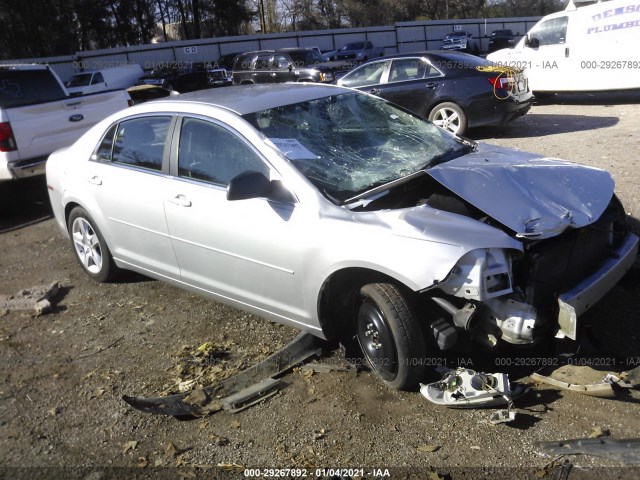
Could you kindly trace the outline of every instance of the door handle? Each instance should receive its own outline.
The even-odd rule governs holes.
[[[181,194],[173,197],[169,197],[168,200],[169,202],[179,206],[186,207],[190,207],[193,203],[185,197],[185,196]]]
[[[431,83],[426,84],[426,88],[429,89],[435,89],[437,86],[437,84],[433,82],[429,82]]]
[[[275,73],[271,73],[270,76],[272,77],[276,77],[277,74]]]
[[[569,47],[566,47],[565,50],[565,57],[567,57],[568,59],[570,52],[570,51]]]
[[[374,95],[378,95],[380,94],[380,90],[378,89],[373,88],[368,92]]]
[[[93,175],[95,176],[89,178],[88,181],[90,183],[96,185],[102,185],[102,182],[100,178],[96,175]]]

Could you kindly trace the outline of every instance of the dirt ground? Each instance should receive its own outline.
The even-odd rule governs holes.
[[[40,316],[27,313],[0,311],[0,478],[60,479],[163,478],[224,478],[323,477],[406,478],[563,478],[558,466],[569,460],[573,466],[568,478],[639,478],[640,470],[611,457],[582,455],[544,456],[534,442],[582,438],[602,432],[616,439],[640,438],[640,390],[620,392],[615,399],[596,398],[537,386],[514,403],[519,416],[512,423],[493,426],[488,423],[489,410],[450,410],[430,403],[417,392],[396,392],[384,387],[370,372],[290,373],[284,378],[288,385],[273,398],[237,414],[222,411],[200,419],[188,420],[146,414],[132,409],[121,399],[122,395],[154,396],[178,389],[179,383],[195,379],[205,386],[252,364],[289,342],[297,332],[141,276],[131,275],[114,284],[95,284],[77,266],[68,241],[58,232],[51,217],[43,179],[0,186],[4,206],[0,220],[0,294],[11,294],[28,287],[59,281],[61,288],[54,311]],[[534,106],[529,114],[507,126],[481,129],[469,133],[475,139],[608,169],[615,179],[618,193],[632,218],[634,231],[640,230],[640,93],[628,94],[562,96]],[[591,349],[572,357],[557,357],[552,351],[451,357],[448,364],[509,373],[511,381],[532,385],[529,375],[542,365],[566,360],[604,372],[619,372],[640,365],[640,277],[635,270],[582,318],[582,328],[590,333]],[[318,361],[340,365],[340,353]]]

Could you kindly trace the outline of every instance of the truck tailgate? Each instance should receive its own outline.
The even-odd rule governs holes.
[[[45,156],[62,147],[70,145],[92,126],[110,114],[127,107],[128,95],[122,90],[84,96],[72,97],[55,101],[6,109],[5,113],[12,127],[19,154],[19,159],[30,159]]]

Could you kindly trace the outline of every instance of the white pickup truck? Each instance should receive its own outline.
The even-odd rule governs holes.
[[[0,65],[0,181],[10,180],[44,174],[46,158],[55,150],[70,145],[92,126],[112,113],[127,107],[132,103],[126,90],[118,90],[73,97],[69,96],[63,84],[53,70],[48,65]]]

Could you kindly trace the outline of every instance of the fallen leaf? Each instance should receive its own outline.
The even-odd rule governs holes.
[[[481,449],[480,446],[478,446],[475,445],[470,447],[472,450],[479,450]]]
[[[205,429],[209,426],[209,421],[203,420],[198,424],[198,429],[200,432]]]
[[[213,343],[209,342],[205,342],[197,348],[197,351],[202,353],[207,351],[208,350],[209,350],[214,346]]]
[[[142,468],[144,468],[148,466],[149,464],[148,460],[146,457],[142,456],[143,457],[139,457],[138,460],[137,467]]]
[[[437,472],[431,471],[427,473],[427,480],[444,480],[445,478],[446,477],[440,476]]]
[[[92,392],[89,397],[89,399],[98,398],[102,396],[104,394],[105,390],[106,389],[100,388],[98,388]]]
[[[438,445],[428,445],[428,444],[416,448],[417,451],[425,453],[430,453],[438,451],[441,447]]]
[[[597,427],[592,427],[592,431],[591,432],[588,436],[588,438],[598,438],[608,436],[610,435],[610,431],[599,426],[595,426]]]
[[[183,399],[183,402],[189,404],[193,405],[202,406],[206,404],[208,400],[208,396],[202,388],[197,388],[191,392],[188,396]]]
[[[241,424],[238,420],[232,420],[230,424],[230,427],[233,428],[240,428]]]
[[[123,454],[126,454],[128,451],[133,450],[137,447],[138,442],[134,440],[130,441],[129,441],[122,444],[123,452]]]
[[[173,457],[174,456],[178,453],[179,449],[176,446],[172,441],[169,441],[169,442],[165,450],[165,453],[169,456]]]
[[[165,464],[164,460],[160,459],[156,459],[154,462],[154,467],[159,467],[164,465]]]
[[[195,471],[193,470],[177,470],[176,472],[180,478],[185,479],[189,479],[196,478],[197,476]]]
[[[211,434],[207,436],[209,437],[208,438],[213,441],[211,442],[218,446],[225,446],[230,444],[230,442],[227,438],[219,436],[214,434]]]

